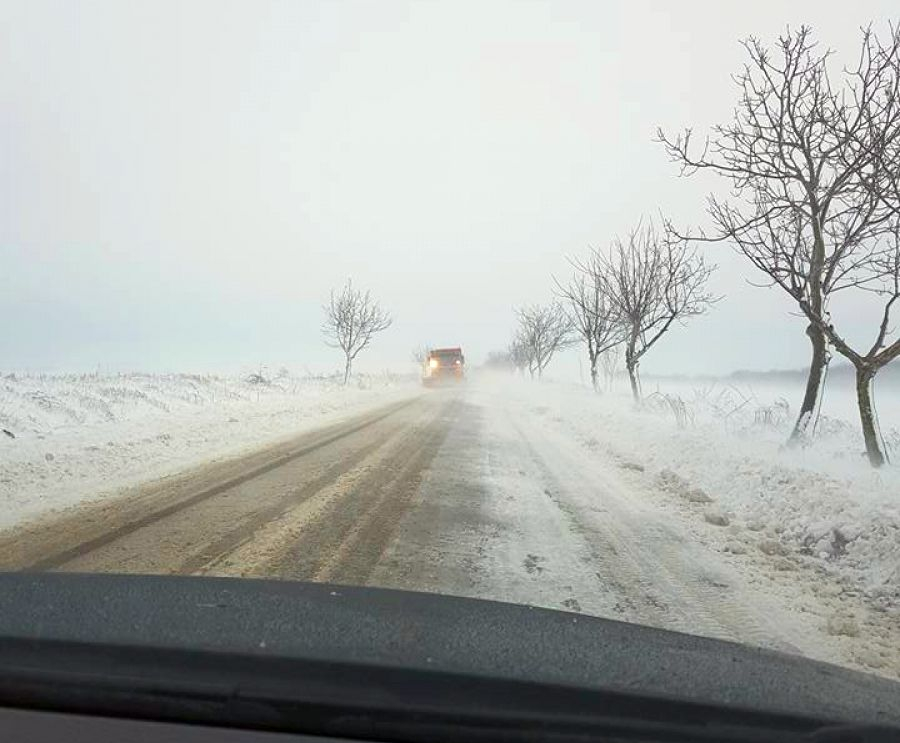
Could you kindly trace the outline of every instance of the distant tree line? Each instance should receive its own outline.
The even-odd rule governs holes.
[[[571,259],[572,275],[566,283],[554,278],[556,300],[547,305],[527,307],[516,311],[517,327],[508,352],[514,366],[539,378],[557,351],[579,342],[586,349],[592,386],[598,392],[601,387],[601,370],[608,379],[613,370],[603,360],[618,359],[621,350],[635,401],[640,403],[642,396],[639,377],[640,362],[673,325],[705,312],[716,300],[705,288],[713,270],[693,244],[677,236],[664,219],[660,228],[651,218],[634,228],[624,240],[616,236],[608,250],[593,249],[585,259]]]

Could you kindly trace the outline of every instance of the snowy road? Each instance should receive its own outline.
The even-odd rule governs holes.
[[[738,641],[862,668],[859,658],[879,654],[878,672],[896,677],[900,662],[885,649],[900,646],[900,627],[875,622],[880,634],[859,638],[828,634],[823,624],[834,606],[807,607],[790,592],[755,559],[722,554],[696,538],[696,526],[639,487],[638,475],[554,425],[552,416],[490,386],[469,385],[465,390],[431,390],[236,459],[214,463],[128,491],[120,498],[92,503],[18,528],[0,539],[1,568],[256,576],[414,589],[546,606]],[[788,579],[794,586],[815,585],[817,597],[839,593],[821,589],[830,578],[794,567]]]

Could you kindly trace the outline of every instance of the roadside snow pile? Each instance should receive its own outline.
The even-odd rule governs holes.
[[[72,505],[82,500],[254,446],[411,394],[414,387],[398,376],[358,377],[346,388],[336,378],[298,378],[283,374],[271,380],[257,374],[240,377],[176,374],[64,375],[44,376],[8,374],[0,377],[0,494],[0,529],[51,509]]]
[[[521,385],[518,390],[535,412],[551,409],[544,415],[594,449],[604,449],[632,478],[641,478],[641,484],[674,499],[678,507],[718,530],[710,539],[722,542],[726,551],[754,550],[770,556],[779,569],[792,569],[784,557],[811,562],[846,579],[882,605],[900,607],[900,467],[891,464],[875,472],[864,459],[858,430],[850,421],[830,420],[810,447],[784,448],[793,420],[777,393],[762,403],[753,395],[743,404],[740,390],[700,392],[691,400],[678,391],[653,394],[642,409],[636,409],[626,393],[595,395],[586,389],[557,385]]]

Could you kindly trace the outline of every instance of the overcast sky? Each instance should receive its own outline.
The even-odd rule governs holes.
[[[351,277],[381,298],[396,320],[363,361],[364,369],[403,368],[416,344],[462,345],[474,361],[509,341],[514,305],[551,298],[551,274],[566,274],[566,257],[603,245],[644,215],[661,209],[683,224],[704,224],[703,199],[716,180],[681,180],[652,136],[656,126],[704,128],[728,118],[736,99],[730,76],[744,59],[737,40],[752,34],[772,41],[787,25],[812,24],[821,42],[849,62],[858,46],[859,25],[899,15],[896,2],[803,2],[412,2],[45,2],[0,0],[0,369],[63,370],[105,369],[230,370],[260,363],[323,370],[339,366],[334,353],[321,344],[321,306],[330,288]],[[670,334],[643,364],[646,371],[692,373],[803,366],[808,354],[802,323],[777,291],[750,287],[751,269],[723,245],[707,251],[720,266],[712,289],[726,297],[710,315]],[[847,305],[848,321],[864,327],[862,308]]]

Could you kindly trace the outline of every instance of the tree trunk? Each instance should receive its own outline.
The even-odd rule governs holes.
[[[821,396],[823,392],[824,377],[828,362],[828,357],[826,337],[819,327],[811,323],[807,328],[806,333],[810,340],[813,350],[805,392],[799,414],[789,440],[790,445],[799,443],[805,439],[813,422],[813,418]]]
[[[885,462],[885,457],[880,446],[875,428],[874,417],[871,399],[871,387],[875,374],[875,370],[868,366],[856,366],[856,381],[857,399],[867,456],[871,465],[875,467],[881,467]]]
[[[634,358],[634,349],[628,346],[625,353],[625,364],[628,373],[634,400],[637,404],[641,402],[641,397],[640,390],[637,378],[637,363]]]
[[[641,402],[641,393],[637,383],[637,375],[634,367],[628,364],[628,379],[631,383],[631,393],[634,397],[635,402]]]
[[[628,362],[626,365],[633,395],[635,402],[640,403],[641,399],[640,391],[637,379],[636,366]]]
[[[822,382],[827,364],[827,351],[825,335],[821,328],[810,322],[806,331],[813,348],[813,352],[806,390],[799,414],[789,441],[792,444],[802,441],[809,430],[821,393]],[[822,318],[825,301],[822,285],[822,278],[825,262],[825,247],[821,221],[822,214],[821,205],[816,202],[810,204],[811,209],[810,222],[813,233],[813,242],[808,275],[809,283],[808,287],[810,308],[814,317]]]
[[[591,358],[590,369],[590,375],[591,379],[592,387],[595,393],[599,391],[599,382],[597,362],[597,358]]]
[[[348,383],[351,371],[352,360],[348,355],[346,358],[343,383],[345,387]]]

